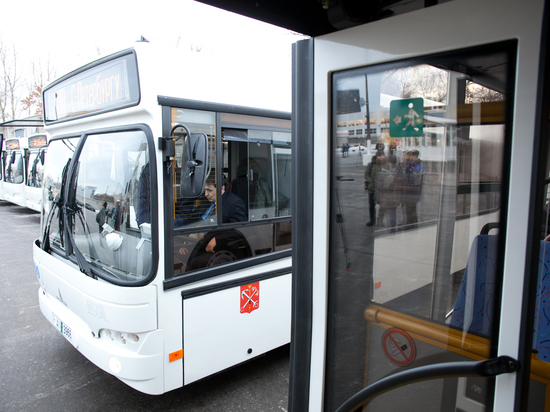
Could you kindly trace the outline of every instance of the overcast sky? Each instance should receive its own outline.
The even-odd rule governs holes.
[[[279,56],[280,67],[273,69],[279,71],[291,70],[291,44],[302,38],[286,30],[189,0],[95,0],[91,2],[79,2],[64,0],[29,0],[25,1],[3,1],[0,6],[2,18],[0,26],[0,40],[7,46],[15,45],[18,55],[18,65],[28,67],[31,61],[41,61],[43,65],[48,59],[60,76],[97,58],[128,47],[142,36],[154,43],[185,48],[201,48],[203,52],[217,55],[229,53],[246,54],[258,56]]]

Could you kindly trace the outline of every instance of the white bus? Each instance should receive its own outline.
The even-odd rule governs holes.
[[[4,199],[25,208],[26,204],[25,184],[26,172],[25,155],[27,147],[27,139],[23,137],[11,138],[5,141],[5,151],[3,154],[3,161],[4,170],[3,183]]]
[[[272,77],[253,83],[262,72],[260,62],[222,62],[201,53],[182,54],[181,50],[157,54],[150,44],[137,43],[132,48],[98,60],[68,74],[43,89],[44,121],[49,140],[44,176],[42,234],[34,245],[34,258],[40,287],[39,300],[42,313],[69,342],[93,363],[139,391],[150,394],[161,394],[248,360],[290,342],[291,253],[291,156],[290,113],[284,110],[290,103],[290,86]]]
[[[40,134],[38,135],[33,135],[28,137],[28,149],[25,154],[26,175],[25,184],[26,207],[39,212],[41,211],[42,199],[43,176],[47,142],[47,134]]]
[[[3,184],[4,178],[4,154],[5,156],[4,149],[4,138],[2,134],[0,134],[0,200],[4,200]]]

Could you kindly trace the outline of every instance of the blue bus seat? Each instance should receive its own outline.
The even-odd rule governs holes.
[[[467,264],[452,314],[450,325],[465,331],[489,335],[492,329],[496,266],[498,235],[481,234],[475,237],[470,250]]]
[[[474,240],[470,251],[466,268],[451,317],[450,325],[467,332],[490,336],[492,330],[493,310],[493,305],[495,289],[496,262],[497,252],[497,235],[482,234],[477,236]],[[537,351],[539,360],[550,362],[550,242],[542,240],[540,244],[539,261],[533,341],[533,350]]]
[[[540,242],[539,262],[536,301],[534,329],[533,342],[533,349],[538,352],[538,359],[543,361],[550,362],[550,303],[549,299],[550,291],[550,242],[544,240]]]

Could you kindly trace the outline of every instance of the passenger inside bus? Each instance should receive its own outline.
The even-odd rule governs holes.
[[[208,233],[198,241],[191,252],[188,262],[189,269],[193,270],[211,265],[211,260],[215,254],[224,250],[228,250],[235,249],[235,243],[240,241],[242,237],[236,230],[230,229],[213,231]],[[221,191],[222,195],[222,223],[232,223],[236,222],[247,221],[247,215],[244,202],[236,195],[227,189],[227,182],[225,178],[222,183]],[[200,220],[205,222],[216,212],[216,184],[214,178],[209,178],[205,185],[205,197],[211,203],[207,210],[201,215]],[[180,255],[185,255],[189,253],[189,248],[182,246],[177,250]]]
[[[242,199],[231,191],[226,189],[228,184],[226,179],[224,177],[221,188],[222,198],[222,223],[230,223],[244,221],[248,221],[245,203]],[[211,180],[206,182],[205,193],[209,190],[209,193],[214,195],[213,199],[209,198],[210,201],[215,203],[215,180]]]

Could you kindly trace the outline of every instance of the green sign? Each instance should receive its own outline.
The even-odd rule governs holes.
[[[423,131],[423,115],[424,113],[423,98],[414,98],[412,99],[408,99],[394,100],[390,102],[390,125],[389,129],[390,137],[418,137],[422,135]]]

